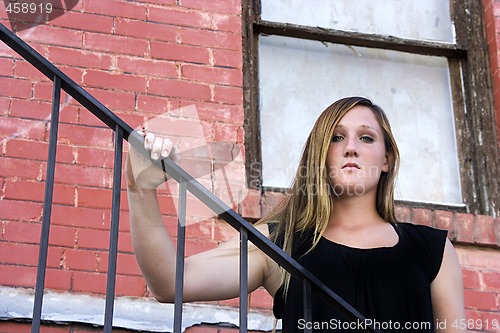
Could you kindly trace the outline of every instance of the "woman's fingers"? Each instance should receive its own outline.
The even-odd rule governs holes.
[[[149,132],[147,132],[145,136],[144,143],[144,148],[149,151],[151,151],[153,147],[154,139],[155,141],[155,136],[153,133]]]
[[[162,158],[168,157],[172,151],[172,147],[173,145],[172,141],[167,138],[166,137],[163,141],[161,155]]]
[[[169,157],[169,155],[173,154],[174,150],[176,151],[176,147],[174,147],[173,143],[170,139],[157,136],[150,132],[139,131],[144,137],[144,147],[146,150],[151,152],[151,159],[156,160],[162,157],[162,158]]]

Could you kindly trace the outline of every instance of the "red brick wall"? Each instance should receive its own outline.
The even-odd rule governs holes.
[[[114,0],[104,1],[82,0],[69,12],[45,24],[17,33],[26,41],[133,127],[152,117],[192,104],[196,105],[207,141],[243,142],[243,121],[241,5],[239,0],[210,1],[184,0],[177,6],[176,1],[154,0],[135,2]],[[71,98],[63,94],[62,100],[53,212],[46,284],[47,288],[65,291],[104,294],[105,290],[109,236],[113,154],[112,132]],[[52,83],[4,45],[0,44],[0,278],[0,286],[34,287],[35,281],[47,152]],[[420,208],[398,207],[398,215],[402,220],[431,225],[449,230],[450,237],[457,245],[464,270],[467,310],[470,318],[485,320],[500,316],[500,267],[493,262],[500,261],[500,218]],[[149,296],[146,286],[133,256],[129,232],[126,197],[123,191],[118,258],[116,295]],[[210,220],[188,227],[188,252],[192,253],[215,246],[219,242],[234,235],[234,231],[221,221]],[[489,0],[484,0],[495,91],[496,110],[500,120],[500,77],[498,60],[497,33],[500,29],[500,3]],[[258,218],[270,210],[280,199],[280,194],[251,191],[238,209],[247,218]],[[251,296],[251,306],[268,309],[272,300],[260,289]],[[163,210],[168,229],[175,235],[175,212],[168,207]],[[0,4],[0,22],[10,28],[5,11]],[[0,332],[17,332],[5,324],[0,327]],[[226,305],[237,305],[237,299],[219,303]],[[167,201],[168,197],[165,193],[160,200]]]

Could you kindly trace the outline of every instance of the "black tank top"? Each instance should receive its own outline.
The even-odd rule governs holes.
[[[398,243],[394,246],[368,249],[353,248],[333,242],[323,237],[312,251],[304,255],[310,247],[313,233],[304,233],[294,238],[292,257],[373,323],[375,327],[387,332],[434,332],[434,323],[430,286],[440,269],[446,237],[446,231],[408,223],[397,223],[393,225],[399,237]],[[278,290],[274,298],[273,312],[276,318],[282,319],[283,332],[288,333],[301,332],[307,327],[312,327],[314,332],[358,332],[354,327],[362,327],[363,323],[358,326],[353,326],[318,296],[312,295],[312,309],[313,321],[307,324],[303,318],[302,283],[292,277],[285,301],[283,294],[283,287]],[[278,237],[277,244],[283,243]]]

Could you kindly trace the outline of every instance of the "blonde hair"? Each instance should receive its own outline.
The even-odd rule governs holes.
[[[307,231],[314,231],[311,250],[317,245],[327,226],[331,211],[332,193],[326,164],[327,154],[335,128],[342,118],[355,106],[365,106],[372,110],[382,130],[389,164],[388,172],[382,173],[377,187],[376,208],[380,216],[386,221],[392,223],[396,222],[394,198],[394,190],[399,161],[399,152],[387,118],[383,110],[366,98],[360,97],[348,97],[339,100],[327,107],[318,118],[305,144],[296,175],[284,200],[268,215],[258,222],[261,223],[273,223],[278,224],[271,234],[271,238],[275,241],[279,238],[283,241],[282,249],[291,256],[294,235]],[[282,269],[282,279],[287,292],[290,279],[289,273]]]

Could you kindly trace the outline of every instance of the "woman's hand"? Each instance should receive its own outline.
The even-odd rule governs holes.
[[[127,157],[126,168],[126,174],[127,186],[130,188],[155,189],[167,180],[168,176],[161,167],[161,164],[155,164],[154,162],[163,158],[171,158],[174,162],[179,162],[178,149],[169,138],[163,138],[145,130],[141,130],[137,131],[144,139],[144,148],[149,154],[146,156],[129,144],[129,153]]]

